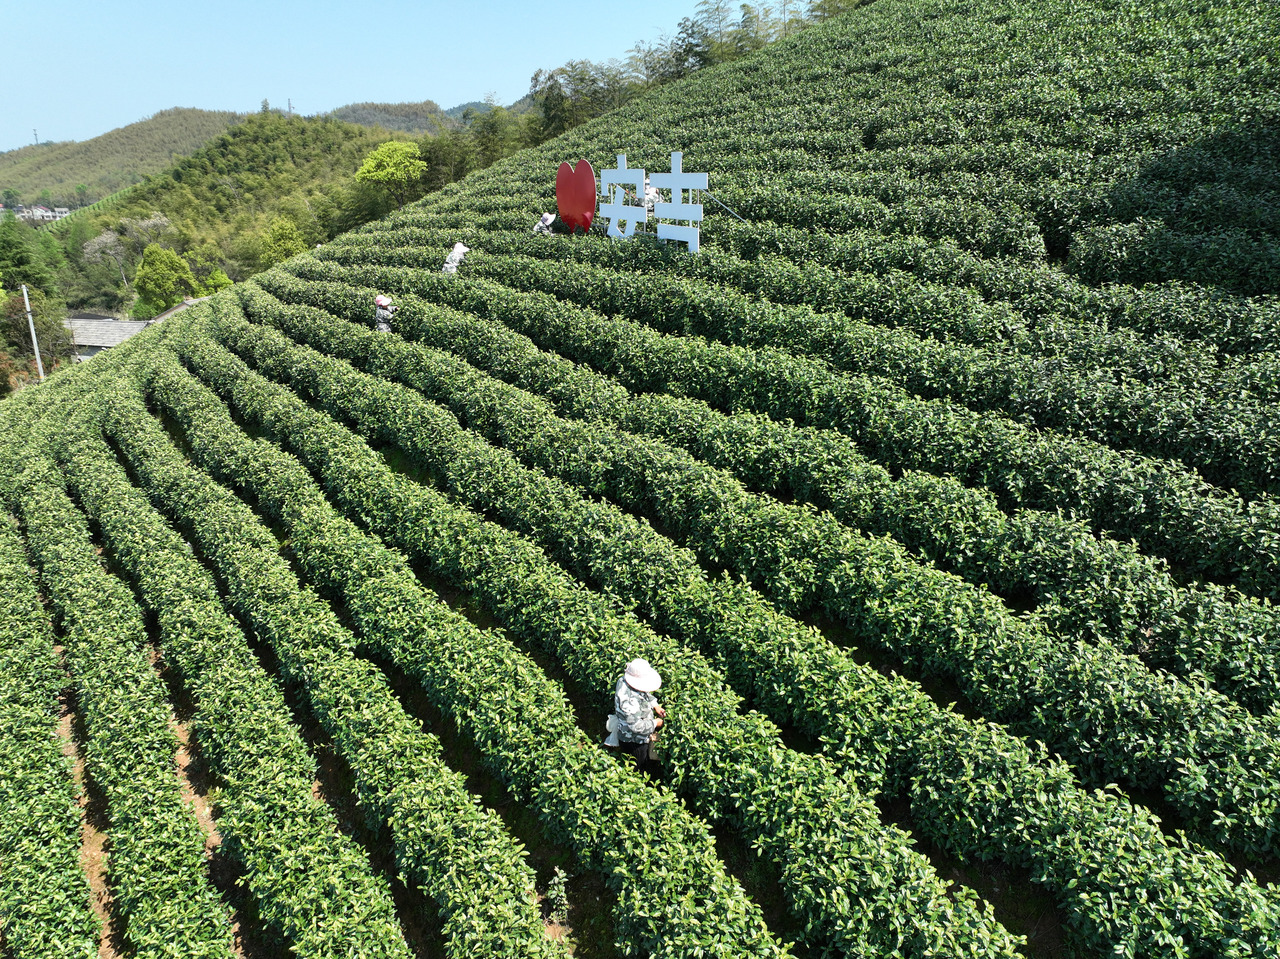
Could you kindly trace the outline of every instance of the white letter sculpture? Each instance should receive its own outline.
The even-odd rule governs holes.
[[[633,187],[636,197],[643,198],[645,191],[645,171],[640,168],[627,169],[625,155],[617,155],[618,169],[601,171],[600,189],[604,199],[599,208],[599,215],[610,220],[607,235],[614,238],[629,238],[633,236],[636,224],[647,221],[647,211],[642,199],[634,204],[627,203],[623,187]],[[619,229],[619,223],[625,221],[625,229]]]
[[[698,252],[700,244],[700,233],[698,225],[703,217],[703,207],[701,203],[684,202],[684,191],[690,191],[689,201],[692,201],[692,190],[707,190],[709,176],[705,173],[685,173],[682,169],[682,152],[672,152],[671,157],[671,174],[654,173],[649,177],[652,188],[672,190],[673,202],[659,202],[655,204],[655,217],[660,220],[669,219],[688,221],[690,226],[658,222],[657,233],[658,238],[687,242],[689,252]]]

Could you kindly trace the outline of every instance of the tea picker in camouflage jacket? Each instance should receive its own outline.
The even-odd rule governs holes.
[[[375,298],[375,324],[378,332],[391,332],[391,323],[395,310],[390,297],[380,295]]]
[[[660,675],[644,659],[634,659],[617,682],[615,693],[615,709],[611,724],[619,747],[633,755],[639,768],[644,768],[650,758],[650,749],[664,723],[666,712],[653,694],[661,685]]]

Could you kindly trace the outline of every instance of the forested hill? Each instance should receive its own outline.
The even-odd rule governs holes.
[[[387,212],[392,205],[383,192],[356,182],[353,177],[366,155],[392,134],[384,129],[359,126],[328,118],[303,118],[270,111],[250,115],[165,171],[94,208],[78,212],[48,228],[68,251],[60,289],[70,303],[118,310],[127,291],[117,285],[118,266],[132,274],[147,242],[159,243],[182,254],[201,278],[217,268],[236,281],[292,254]],[[117,261],[87,262],[82,252],[86,243],[107,233],[126,243]]]
[[[471,959],[783,959],[784,955],[994,959],[1257,959],[1280,954],[1280,270],[1275,190],[1280,122],[1280,12],[1270,0],[876,0],[730,64],[701,70],[275,266],[0,404],[0,702],[6,703],[0,824],[5,948],[16,957],[95,955],[104,925],[84,869],[82,815],[106,833],[112,928],[137,955],[227,956],[238,933],[309,959]],[[710,180],[698,254],[642,225],[630,240],[609,238],[603,205],[590,232],[534,234],[564,160],[669,173],[673,151]],[[662,676],[656,764],[644,770],[602,742],[618,679],[636,656]],[[175,757],[192,735],[229,869],[213,869]],[[289,126],[251,147],[287,172]],[[84,760],[99,816],[81,805],[75,761]],[[376,295],[395,298],[391,331],[375,330]],[[453,275],[441,268],[457,241],[471,248]]]
[[[395,131],[414,133],[434,133],[452,126],[452,118],[433,101],[428,100],[416,103],[376,103],[368,102],[349,104],[329,112],[327,116],[340,121],[366,126],[376,126]]]
[[[159,211],[177,224],[188,224],[194,241],[196,234],[216,242],[249,232],[262,216],[271,216],[283,202],[307,234],[316,223],[322,237],[337,232],[330,221],[344,201],[338,183],[349,187],[351,176],[369,150],[389,137],[389,132],[327,118],[305,118],[269,111],[251,115],[149,181],[105,205],[95,219],[112,220]],[[61,233],[80,218],[74,216],[70,221],[53,225]]]
[[[170,166],[179,157],[186,156],[228,128],[240,118],[236,113],[184,108],[173,108],[85,141],[41,143],[0,154],[0,191],[15,190],[19,203],[74,207],[95,201]]]
[[[483,112],[491,108],[491,104],[489,104],[484,101],[470,101],[468,102],[454,106],[445,111],[446,115],[456,120],[460,120],[468,109],[479,112]]]

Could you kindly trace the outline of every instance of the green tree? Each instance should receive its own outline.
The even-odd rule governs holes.
[[[529,94],[541,115],[539,142],[560,134],[586,121],[622,106],[642,87],[644,77],[616,61],[598,63],[586,60],[574,60],[552,71],[539,70],[532,76]]]
[[[445,130],[434,136],[423,141],[419,148],[429,168],[424,178],[426,187],[429,191],[439,189],[448,184],[459,180],[477,166],[474,141],[469,132],[462,130]]]
[[[65,306],[60,301],[36,289],[28,289],[28,297],[41,354],[41,359],[47,373],[73,354],[73,348],[69,332],[63,322],[66,314]],[[21,290],[7,293],[0,289],[0,312],[3,322],[3,341],[0,345],[0,350],[16,362],[20,373],[24,371],[34,375],[36,368],[25,305]]]
[[[32,230],[32,247],[37,260],[51,273],[55,275],[55,284],[60,273],[65,267],[67,260],[65,251],[57,239],[45,230]]]
[[[773,38],[772,10],[767,4],[759,6],[744,3],[739,6],[741,16],[739,21],[729,32],[729,41],[735,56],[743,56],[768,44]]]
[[[210,272],[203,285],[203,295],[211,295],[234,284],[233,282],[221,268],[215,267]]]
[[[394,210],[395,204],[386,191],[377,184],[353,180],[348,187],[337,194],[335,209],[329,223],[329,234],[335,235],[355,228],[365,223],[381,218]],[[440,185],[452,181],[444,180]]]
[[[157,244],[172,231],[172,224],[168,217],[158,211],[154,211],[146,217],[125,218],[119,221],[117,232],[133,246],[136,256],[149,245]]]
[[[497,105],[490,96],[485,102],[490,108],[482,113],[468,109],[463,116],[474,139],[481,168],[486,167],[515,152],[522,146],[519,120],[504,108]]]
[[[416,143],[395,140],[383,143],[367,156],[363,164],[355,175],[355,180],[379,184],[387,190],[400,208],[411,198],[427,167]]]
[[[17,363],[4,349],[0,349],[0,397],[4,397],[13,391],[13,378],[18,369]]]
[[[154,243],[147,246],[137,270],[134,282],[139,298],[132,312],[135,319],[149,319],[181,302],[185,297],[199,295],[202,291],[189,266],[176,252]]]
[[[832,18],[864,5],[871,0],[811,0],[808,13],[811,20],[820,21]]]
[[[699,0],[696,6],[699,19],[706,27],[716,44],[721,45],[728,39],[726,35],[732,25],[732,5],[726,0]]]
[[[6,211],[0,219],[0,285],[10,290],[17,289],[20,284],[52,293],[56,286],[56,264],[50,264],[46,255],[30,226],[17,220],[11,211]]]
[[[219,249],[211,244],[206,244],[194,250],[188,250],[184,256],[203,295],[213,294],[233,283],[220,264],[221,257]]]
[[[265,270],[307,249],[307,244],[293,219],[289,217],[279,216],[273,219],[262,237],[260,267]]]
[[[784,38],[801,29],[805,26],[804,13],[798,0],[778,0],[778,19],[776,29],[778,35]]]
[[[702,21],[686,17],[679,22],[676,35],[672,37],[663,36],[653,44],[638,43],[630,52],[628,63],[633,73],[650,83],[665,83],[680,79],[714,62],[711,51],[712,38]]]
[[[20,195],[16,189],[12,188],[5,188],[3,191],[3,204],[8,209],[12,209],[19,205],[21,201]]]
[[[129,257],[118,235],[109,229],[86,242],[82,248],[83,261],[91,264],[109,262],[113,263],[119,272],[122,284],[127,289],[129,284],[123,267]]]

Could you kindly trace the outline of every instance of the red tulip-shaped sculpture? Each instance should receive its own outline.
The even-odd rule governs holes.
[[[584,232],[589,232],[596,210],[597,194],[594,170],[588,161],[582,159],[574,169],[567,161],[560,164],[556,179],[556,194],[559,217],[572,231],[580,226]]]

